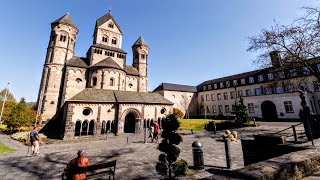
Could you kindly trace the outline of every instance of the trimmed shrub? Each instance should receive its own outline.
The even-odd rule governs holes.
[[[8,130],[6,125],[0,125],[0,131],[4,132]]]
[[[188,175],[189,167],[188,169],[188,164],[185,160],[181,159],[179,159],[174,165],[174,172],[175,176],[186,176]]]

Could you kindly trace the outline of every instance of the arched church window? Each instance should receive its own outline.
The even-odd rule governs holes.
[[[117,44],[117,38],[113,37],[112,40],[112,44],[115,45]]]
[[[129,88],[133,88],[131,87],[133,86],[130,82],[129,87]]]
[[[113,23],[109,23],[108,26],[110,28],[114,28],[114,24]]]
[[[141,54],[141,59],[145,59],[145,54]]]
[[[102,39],[103,42],[108,42],[108,36],[103,36]]]
[[[66,40],[66,36],[64,35],[60,35],[60,39],[59,40],[63,42],[67,41]]]
[[[112,78],[110,78],[110,86],[114,86],[114,79]]]
[[[93,84],[91,85],[96,86],[97,84],[97,79],[98,78],[94,77],[93,77],[92,81],[93,79]]]
[[[78,83],[82,82],[82,79],[81,78],[77,78],[76,81]]]

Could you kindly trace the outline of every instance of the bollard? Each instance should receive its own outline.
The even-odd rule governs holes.
[[[230,138],[225,138],[225,146],[226,158],[227,168],[230,169],[231,169],[231,159],[230,144]]]
[[[298,142],[296,130],[294,125],[292,125],[293,132],[294,136],[295,142]]]
[[[216,122],[213,122],[214,134],[216,134]]]
[[[204,169],[204,162],[202,146],[200,142],[199,141],[195,141],[195,143],[194,141],[192,145],[193,151],[193,157],[194,169],[199,170]]]
[[[191,129],[191,134],[193,134],[193,129]]]
[[[147,130],[148,129],[144,128],[144,143],[147,144]]]

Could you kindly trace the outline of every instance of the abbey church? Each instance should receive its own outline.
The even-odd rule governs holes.
[[[122,48],[122,32],[120,27],[110,12],[109,13],[97,19],[94,29],[93,42],[89,47],[85,57],[76,57],[74,53],[78,29],[68,13],[51,23],[51,33],[44,65],[38,99],[37,105],[38,108],[37,113],[38,121],[45,125],[49,122],[55,122],[61,130],[63,139],[70,139],[80,136],[99,136],[108,133],[120,134],[125,133],[137,133],[141,132],[144,126],[149,126],[155,121],[161,122],[162,118],[172,111],[172,107],[173,103],[166,99],[158,93],[150,93],[147,88],[148,84],[148,59],[149,47],[141,35],[132,45],[133,59],[132,65],[126,65],[127,53]]]

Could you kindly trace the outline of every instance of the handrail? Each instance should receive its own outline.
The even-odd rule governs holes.
[[[279,131],[275,133],[270,134],[272,135],[277,134],[281,132],[285,131],[292,128],[292,125],[291,127],[289,127],[280,131]],[[297,126],[301,124],[303,124],[303,122],[302,122],[300,123],[299,123],[295,125],[293,125],[293,126]]]

